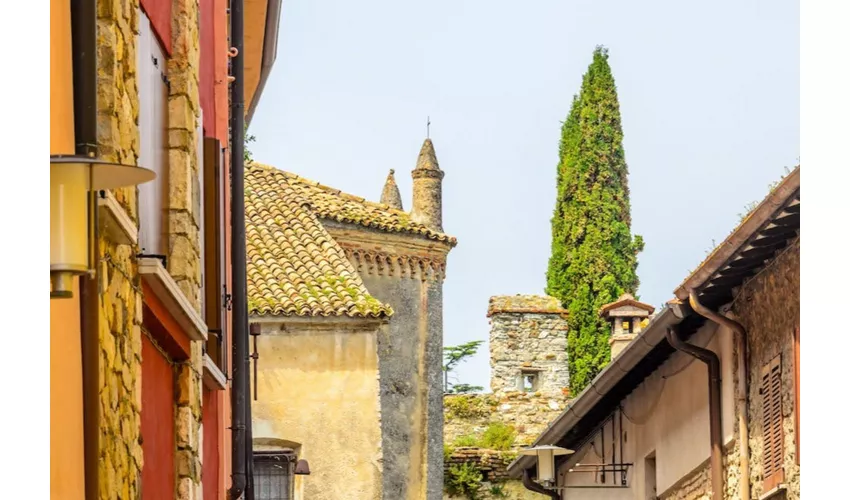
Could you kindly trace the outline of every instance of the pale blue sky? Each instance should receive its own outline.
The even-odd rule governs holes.
[[[406,210],[411,207],[411,171],[425,135],[425,117],[431,115],[431,134],[444,176],[444,228],[460,241],[449,257],[445,285],[444,328],[446,346],[488,337],[487,304],[491,295],[543,292],[548,257],[560,126],[598,43],[607,46],[619,94],[630,182],[634,233],[643,235],[647,246],[639,258],[640,297],[657,306],[669,299],[675,286],[734,228],[745,205],[766,195],[769,184],[798,162],[799,150],[799,2],[794,0],[717,0],[710,2],[609,0],[559,1],[438,0],[426,2],[382,0],[283,0],[278,57],[249,130],[258,140],[250,146],[257,160],[377,201],[389,168],[394,168]],[[489,387],[489,364],[486,344],[477,357],[459,368],[461,381]]]

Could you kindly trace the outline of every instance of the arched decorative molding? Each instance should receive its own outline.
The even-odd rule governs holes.
[[[346,256],[358,272],[363,275],[372,275],[416,279],[423,281],[441,281],[445,279],[446,264],[444,260],[405,255],[400,255],[343,246],[344,251]]]

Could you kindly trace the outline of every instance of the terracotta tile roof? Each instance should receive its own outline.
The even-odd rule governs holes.
[[[287,181],[282,172],[269,168],[246,167],[246,212],[247,266],[249,313],[263,315],[310,316],[389,317],[393,309],[371,296],[341,248],[326,231],[300,190]]]
[[[556,298],[544,295],[515,295],[513,296],[494,296],[490,298],[487,316],[498,313],[527,313],[550,314],[566,314],[567,312]]]
[[[654,313],[655,308],[651,305],[638,301],[630,294],[627,293],[620,296],[616,301],[603,305],[600,309],[599,314],[604,317],[609,312],[614,309],[624,306],[632,306],[646,311],[650,314]]]
[[[422,224],[413,221],[409,213],[395,209],[386,204],[373,202],[364,199],[298,176],[291,173],[279,170],[271,166],[254,163],[245,171],[267,172],[273,173],[277,183],[286,184],[292,187],[310,203],[313,212],[320,218],[359,225],[388,232],[403,232],[423,236],[429,239],[445,242],[454,247],[457,243],[456,238],[431,229]]]

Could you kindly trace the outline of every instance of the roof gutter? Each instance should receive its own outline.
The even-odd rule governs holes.
[[[735,333],[738,372],[736,388],[736,396],[738,407],[738,435],[740,460],[739,462],[740,474],[744,484],[740,492],[741,500],[750,500],[750,482],[748,420],[748,407],[747,403],[748,383],[748,356],[747,352],[748,344],[746,330],[741,324],[729,318],[706,307],[698,301],[697,294],[692,291],[690,295],[690,305],[694,312],[717,324],[725,327]]]
[[[250,123],[274,63],[276,59],[279,34],[279,30],[281,7],[282,0],[268,0],[266,15],[266,22],[263,43],[263,49],[259,79],[258,84],[248,108],[245,120],[246,128]]]
[[[711,470],[712,498],[716,500],[723,500],[724,488],[724,473],[722,461],[721,379],[721,367],[719,357],[711,350],[696,346],[681,339],[675,326],[667,328],[666,337],[670,345],[677,350],[693,357],[706,364],[708,369],[709,395],[709,417],[711,452],[710,456]]]
[[[562,412],[535,441],[532,446],[544,445],[554,445],[598,403],[606,393],[628,374],[651,350],[664,341],[667,328],[679,323],[681,319],[677,318],[669,307],[665,307],[638,337],[629,344],[582,392],[573,403]],[[535,457],[524,454],[510,464],[507,471],[510,477],[519,479],[525,470],[535,466]]]

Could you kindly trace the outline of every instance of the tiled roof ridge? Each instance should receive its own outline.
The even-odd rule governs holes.
[[[342,200],[358,203],[367,208],[372,208],[382,211],[388,216],[411,218],[409,213],[392,207],[386,204],[368,200],[362,197],[347,193],[341,190],[275,167],[267,164],[254,162],[245,167],[269,171],[282,176],[291,185],[295,186],[299,185],[306,186],[316,189]],[[423,225],[409,221],[405,224],[409,226],[387,224],[380,221],[349,217],[337,211],[327,208],[328,216],[319,210],[316,214],[319,218],[334,220],[345,223],[352,223],[386,232],[412,234],[432,240],[441,241],[447,243],[453,247],[457,245],[457,239],[442,232],[431,229]],[[315,207],[313,201],[309,199],[309,195],[303,195],[308,205]]]

